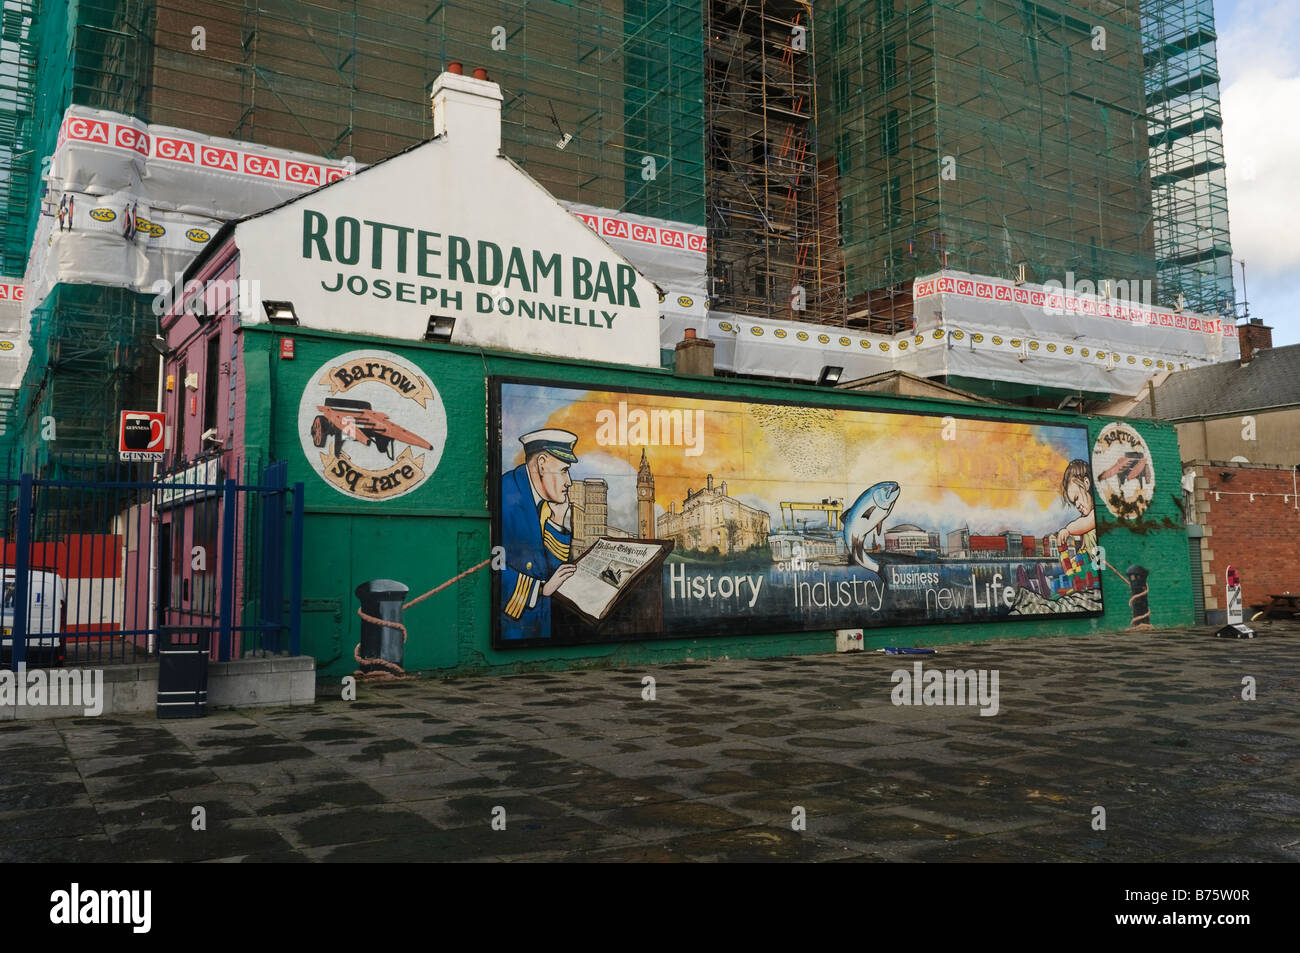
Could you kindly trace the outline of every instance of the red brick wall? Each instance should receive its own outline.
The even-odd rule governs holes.
[[[1199,519],[1207,533],[1202,542],[1203,571],[1207,588],[1207,611],[1224,610],[1225,569],[1232,564],[1241,576],[1246,619],[1252,614],[1249,606],[1266,602],[1269,594],[1288,591],[1300,594],[1300,516],[1291,470],[1232,464],[1197,465],[1198,485],[1197,496]],[[1223,473],[1233,474],[1230,480],[1223,479]]]

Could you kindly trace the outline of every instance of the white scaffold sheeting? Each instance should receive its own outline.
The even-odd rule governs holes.
[[[776,321],[715,312],[709,315],[709,336],[715,341],[715,367],[732,372],[816,381],[825,365],[845,368],[840,380],[847,381],[894,369],[925,377],[956,375],[989,380],[1002,380],[1070,390],[1136,395],[1153,374],[1238,358],[1236,327],[1229,322],[1148,307],[1139,315],[1115,316],[1120,305],[1110,302],[1104,311],[1082,312],[1083,302],[1077,299],[1074,310],[1062,315],[1041,314],[1042,304],[1016,302],[1014,294],[1000,299],[995,285],[977,277],[952,273],[918,281],[915,331],[891,336],[869,334],[839,327]],[[951,276],[954,289],[970,284],[972,296],[954,292],[935,293],[923,283]]]
[[[21,279],[11,278],[0,278],[0,389],[9,390],[18,388],[26,363],[25,354],[27,346],[24,318],[24,305],[25,289]]]
[[[1107,353],[1116,350],[1175,359],[1176,363],[1201,364],[1236,359],[1239,355],[1235,323],[1214,317],[1167,309],[1129,295],[1108,297],[1076,289],[1013,283],[1003,279],[946,271],[915,280],[913,287],[914,305],[918,331],[939,324],[1018,337],[1069,340]]]
[[[103,284],[148,293],[159,280],[173,281],[225,222],[258,212],[355,171],[353,164],[207,136],[185,130],[148,124],[122,114],[73,106],[65,112],[55,153],[49,161],[48,189],[28,271],[29,305],[35,307],[58,282]]]
[[[610,246],[625,257],[646,277],[661,289],[661,347],[671,348],[682,339],[687,328],[692,328],[702,337],[707,336],[707,242],[705,229],[700,227],[569,202],[560,203],[605,239]]]

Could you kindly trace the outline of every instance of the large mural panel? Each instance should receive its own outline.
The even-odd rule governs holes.
[[[494,576],[494,644],[501,648],[692,636],[1011,620],[1052,613],[1062,617],[1102,615],[1101,566],[1094,563],[1097,539],[1093,474],[1086,427],[593,389],[511,379],[492,379],[491,402],[493,540],[505,563]]]

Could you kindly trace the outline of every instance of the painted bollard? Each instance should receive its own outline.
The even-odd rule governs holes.
[[[402,625],[403,602],[409,591],[408,586],[394,580],[378,579],[361,584],[354,591],[361,603],[362,626],[358,660],[363,672],[390,670],[393,665],[400,669],[404,660],[405,631]]]
[[[1130,584],[1131,593],[1130,602],[1132,618],[1130,623],[1132,627],[1150,624],[1150,615],[1148,603],[1148,588],[1146,582],[1150,571],[1144,567],[1136,564],[1127,568],[1126,574]]]

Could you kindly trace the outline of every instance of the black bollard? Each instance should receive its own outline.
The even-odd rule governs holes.
[[[1135,564],[1127,568],[1126,572],[1130,585],[1132,594],[1130,601],[1132,618],[1130,626],[1136,626],[1140,624],[1150,624],[1150,616],[1148,604],[1148,591],[1146,583],[1149,572],[1145,567]]]
[[[361,611],[371,617],[398,624],[402,622],[402,604],[410,589],[400,582],[386,579],[378,579],[361,584],[354,590],[361,603]],[[380,625],[362,618],[360,653],[366,659],[381,659],[401,667],[404,660],[404,634],[402,629],[388,625]]]

